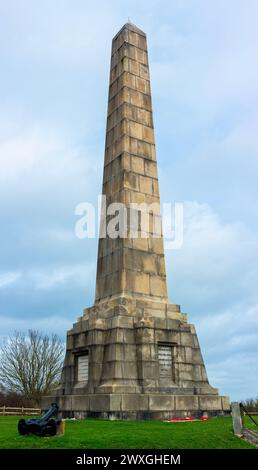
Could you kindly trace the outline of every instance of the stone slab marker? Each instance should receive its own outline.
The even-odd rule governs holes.
[[[103,182],[103,201],[99,244],[95,302],[93,306],[85,309],[82,315],[67,334],[67,350],[60,384],[55,397],[64,416],[86,417],[86,416],[139,419],[190,416],[200,416],[204,413],[211,415],[228,413],[230,409],[228,398],[217,395],[218,391],[209,384],[195,328],[187,322],[187,316],[181,312],[179,306],[168,302],[161,221],[157,166],[155,148],[146,35],[134,25],[127,22],[113,39],[110,76]],[[124,204],[126,217],[122,220],[130,223],[126,230],[126,236],[121,236],[119,223],[119,236],[115,237],[117,227],[109,208],[112,203]],[[44,398],[42,408],[53,400],[53,396]]]
[[[232,402],[231,405],[232,414],[232,418],[234,434],[240,436],[244,435],[243,434],[243,426],[241,413],[240,406],[239,402]]]

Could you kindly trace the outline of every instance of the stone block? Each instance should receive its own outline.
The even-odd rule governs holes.
[[[90,384],[93,380],[94,384],[96,381],[98,384],[101,379],[102,370],[102,366],[104,354],[102,354],[101,361],[102,362],[95,362],[92,360],[90,360],[89,375],[89,382]]]
[[[154,179],[153,182],[153,194],[157,196],[159,196],[159,191],[158,180]]]
[[[221,397],[213,396],[199,396],[199,403],[200,409],[208,411],[222,410],[222,408]]]
[[[147,177],[143,176],[139,176],[139,181],[140,191],[144,193],[151,194],[152,194],[152,178]]]
[[[135,90],[130,90],[130,95],[129,93],[127,98],[123,100],[126,101],[133,105],[133,106],[142,107],[143,100],[143,96],[139,91]],[[146,109],[148,109],[147,107]]]
[[[135,75],[132,74],[128,72],[125,72],[121,75],[119,85],[120,89],[124,86],[126,86],[133,89],[136,89],[136,79]]]
[[[181,363],[179,365],[178,363],[178,368],[180,377],[180,381],[184,382],[189,381],[193,381],[194,379],[193,366],[189,364]]]
[[[127,153],[123,153],[121,159],[121,168],[126,170],[130,170],[131,166],[131,164],[130,155]]]
[[[105,342],[106,344],[110,343],[114,343],[125,342],[129,344],[134,344],[134,331],[133,329],[125,328],[114,328],[116,329],[108,330],[106,333]]]
[[[193,345],[193,341],[191,333],[183,332],[185,333],[181,333],[181,340],[180,342],[182,346],[187,346],[192,347]]]
[[[162,410],[166,411],[170,411],[174,410],[175,406],[175,397],[172,395],[163,395],[159,394],[155,395],[154,394],[150,394],[149,399],[149,409],[152,411],[162,411]]]
[[[138,75],[143,78],[147,80],[149,80],[150,76],[149,78],[149,71],[147,66],[143,64],[139,64],[138,63],[139,67],[137,75]]]
[[[199,396],[176,396],[175,399],[175,409],[178,410],[189,411],[196,410],[199,408],[198,397]]]
[[[141,106],[142,108],[147,110],[150,111],[152,110],[151,98],[150,95],[145,94],[141,94]]]
[[[121,407],[122,411],[129,411],[144,410],[148,410],[148,395],[132,394],[126,394],[122,396],[122,402]]]
[[[158,238],[150,238],[148,239],[149,247],[150,251],[151,251],[157,254],[162,254],[163,256],[164,252],[163,239],[162,237]]]
[[[60,409],[67,411],[69,411],[73,409],[72,406],[72,396],[68,395],[70,396],[61,396],[57,398],[58,405]],[[53,401],[53,396],[52,398],[52,403]]]
[[[138,37],[138,47],[146,51],[147,51],[147,49],[146,36],[142,35],[139,34]]]
[[[145,361],[153,359],[153,357],[151,357],[151,353],[150,344],[145,344],[146,343],[142,344],[138,344],[137,347],[137,355],[138,361]]]
[[[145,126],[143,126],[142,131],[142,136],[143,140],[152,144],[154,144],[154,132],[153,128]]]
[[[132,154],[137,155],[138,153],[138,140],[133,137],[130,136],[129,139],[129,144],[128,151]]]
[[[133,318],[130,316],[121,315],[117,315],[111,319],[111,327],[114,328],[126,328],[126,329],[134,327],[133,326]]]
[[[203,364],[200,365],[202,378],[203,381],[207,381],[208,379],[205,367]]]
[[[185,359],[186,363],[192,363],[193,361],[193,349],[190,347],[185,347],[184,349],[185,355]]]
[[[147,253],[141,255],[142,269],[143,272],[154,274],[157,274],[157,269],[156,256],[153,254],[147,254]]]
[[[130,189],[138,191],[139,189],[139,176],[135,173],[133,173],[129,171],[124,171],[124,187]]]
[[[147,65],[147,55],[145,51],[141,49],[137,48],[134,49],[135,55],[135,59],[142,64]]]
[[[137,139],[143,140],[144,131],[144,127],[142,124],[132,121],[130,121],[129,126],[129,135]]]
[[[137,47],[138,47],[139,42],[138,37],[139,39],[139,35],[137,33],[130,31],[129,30],[128,38],[128,42],[133,45]]]
[[[146,199],[146,195],[144,193],[140,192],[134,192],[136,191],[132,192],[131,191],[130,198],[130,202],[133,203],[140,204],[145,203]]]
[[[131,168],[133,172],[144,175],[144,159],[140,157],[134,156],[132,156],[131,159]]]
[[[126,360],[127,361],[135,361],[136,363],[136,355],[137,351],[136,346],[135,344],[124,344],[124,350],[123,352],[124,356],[123,356]]]
[[[152,146],[148,142],[142,141],[138,140],[140,141],[137,141],[137,154],[142,157],[151,159],[153,158],[152,153]]]
[[[156,296],[162,297],[166,297],[167,295],[166,283],[165,278],[160,277],[162,276],[157,276],[151,275],[150,278],[150,291],[151,295]]]
[[[194,367],[193,365],[193,378],[196,382],[201,381],[202,381],[201,369],[199,365],[195,365]]]
[[[153,121],[152,112],[145,109],[139,108],[135,108],[136,112],[136,117],[137,121],[147,126],[153,127]]]
[[[67,334],[67,339],[66,346],[67,350],[69,350],[73,348],[73,336],[71,334]]]
[[[96,395],[90,395],[89,404],[90,411],[98,412],[105,411],[110,411],[110,396],[108,395],[94,394]]]
[[[136,238],[134,239],[133,240],[133,248],[139,250],[148,251],[148,240],[145,238]]]
[[[158,365],[156,361],[144,361],[143,363],[142,361],[141,367],[139,373],[139,378],[142,379],[152,379],[150,380],[157,378],[158,374]]]
[[[89,395],[72,395],[71,398],[71,407],[70,409],[77,411],[82,411],[89,410],[89,401],[90,403]]]
[[[110,395],[110,411],[116,411],[121,410],[122,406],[122,395],[120,394],[114,394]]]
[[[200,349],[198,348],[193,348],[191,349],[192,351],[192,362],[196,364],[202,364],[203,362],[203,361]]]
[[[230,411],[230,401],[228,396],[222,396],[221,399],[222,407],[224,411]]]
[[[128,271],[126,274],[126,281],[127,291],[132,292],[136,292],[146,294],[150,294],[150,290],[149,275],[145,273],[137,273],[139,272]]]
[[[157,270],[158,274],[163,275],[165,276],[166,272],[165,267],[165,259],[163,255],[159,255],[159,257],[157,254],[156,258],[157,264]]]
[[[136,344],[140,344],[147,343],[147,344],[154,343],[155,332],[154,329],[146,327],[143,324],[142,326],[140,321],[140,324],[136,325],[135,326],[135,336]]]

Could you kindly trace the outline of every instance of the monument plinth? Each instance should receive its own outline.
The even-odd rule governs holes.
[[[106,225],[111,218],[106,217],[106,207],[113,203],[122,203],[131,215],[133,205],[146,204],[146,213],[151,204],[151,221],[140,238],[129,230],[126,237],[103,236],[99,240],[95,303],[92,307],[85,309],[82,316],[67,334],[67,350],[61,380],[56,399],[64,416],[85,417],[89,416],[144,419],[153,417],[160,418],[178,416],[200,416],[205,412],[209,414],[222,414],[229,411],[229,399],[218,395],[218,391],[209,385],[203,360],[194,326],[188,323],[186,315],[180,312],[180,306],[168,303],[163,241],[160,225],[160,206],[152,111],[146,34],[133,25],[127,22],[113,39],[108,106],[103,183],[102,193],[107,198],[102,210],[102,234],[106,232]],[[44,404],[53,401],[53,397],[45,397]],[[144,219],[144,207],[139,223]]]

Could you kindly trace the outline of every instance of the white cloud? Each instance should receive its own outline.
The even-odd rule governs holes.
[[[22,273],[20,272],[8,272],[0,274],[0,288],[3,288],[10,285],[14,283],[21,277]]]
[[[86,2],[79,0],[76,6],[71,7],[70,3],[62,2],[62,7],[57,3],[46,0],[44,3],[39,4],[35,7],[34,2],[27,1],[27,8],[16,1],[16,14],[7,6],[2,7],[2,16],[5,20],[2,34],[9,39],[9,54],[18,61],[22,60],[24,64],[28,62],[41,65],[64,66],[80,68],[83,59],[97,67],[102,67],[98,57],[103,55],[103,47],[107,43],[102,39],[115,34],[113,23],[119,22],[119,15],[117,9],[110,3],[101,1],[98,9],[95,3]]]
[[[247,297],[256,293],[255,285],[258,274],[258,235],[249,230],[241,223],[227,223],[222,221],[216,213],[206,204],[199,204],[195,202],[186,202],[184,206],[184,243],[181,250],[167,252],[167,264],[172,268],[168,270],[172,276],[176,287],[171,286],[172,293],[176,290],[178,295],[189,300],[195,305],[197,301],[200,309],[202,305],[215,310],[221,305],[221,300],[227,304],[239,300],[243,296]]]
[[[25,275],[29,278],[32,284],[37,289],[41,289],[45,290],[54,289],[58,286],[63,285],[70,282],[74,282],[78,285],[87,285],[92,278],[92,276],[95,272],[95,263],[90,263],[81,265],[64,266],[57,268],[53,269],[37,270],[28,271]]]
[[[238,401],[253,397],[253,398],[258,396],[257,378],[258,374],[257,365],[257,352],[249,353],[251,352],[240,351],[228,356],[226,356],[221,359],[215,359],[211,362],[210,360],[208,366],[209,377],[213,379],[213,383],[219,388],[220,392],[231,396],[230,397],[231,401]]]
[[[189,322],[196,325],[206,363],[211,384],[222,388],[221,392],[226,393],[232,390],[233,397],[240,399],[246,396],[257,394],[258,363],[257,359],[258,349],[258,294],[257,289],[258,267],[258,235],[247,229],[242,223],[225,223],[220,218],[207,204],[199,204],[195,202],[186,202],[185,207],[185,228],[184,243],[181,250],[168,252],[166,260],[171,299],[177,303],[181,303],[183,310],[187,310]],[[245,370],[249,360],[251,369],[243,385],[240,372]]]
[[[1,329],[1,333],[0,338],[4,338],[15,331],[21,331],[25,332],[29,329],[33,329],[49,333],[56,333],[63,337],[65,332],[71,328],[71,321],[62,317],[48,314],[43,317],[39,318],[35,317],[33,319],[24,317],[22,318],[11,318],[0,314]]]
[[[209,204],[190,202],[185,205],[186,223],[184,245],[179,252],[168,252],[166,262],[171,300],[182,304],[189,314],[189,320],[197,323],[212,385],[219,385],[225,394],[232,387],[236,396],[244,386],[238,370],[251,370],[242,395],[256,394],[257,386],[257,282],[258,277],[257,230],[257,99],[258,95],[257,28],[257,2],[251,0],[247,6],[240,0],[209,2],[205,0],[188,1],[182,0],[158,2],[154,0],[148,2],[130,1],[130,12],[124,3],[98,1],[93,4],[78,0],[76,8],[65,1],[60,9],[59,3],[47,1],[40,5],[28,0],[22,3],[14,0],[15,9],[2,2],[0,31],[2,110],[0,117],[0,174],[1,244],[2,286],[18,287],[14,297],[3,300],[0,311],[6,312],[1,324],[6,332],[31,326],[66,331],[71,325],[74,314],[73,305],[78,300],[75,311],[94,288],[95,254],[91,243],[80,243],[73,238],[74,208],[78,202],[95,200],[101,186],[109,59],[111,38],[128,17],[148,33],[153,98],[154,102],[160,185],[165,200],[200,200]],[[63,310],[65,320],[56,314]],[[76,283],[83,287],[76,291]]]
[[[37,131],[32,131],[29,135],[15,136],[11,139],[0,142],[1,168],[1,179],[10,179],[22,177],[22,173],[28,171],[32,172],[34,167],[40,163],[48,155],[56,152],[58,148],[58,144],[52,139],[50,140],[39,135]]]
[[[82,174],[90,170],[93,171],[96,165],[96,156],[89,154],[86,159],[84,148],[84,156],[81,148],[72,146],[65,138],[60,136],[60,132],[48,129],[38,125],[21,134],[15,134],[7,140],[0,140],[1,171],[0,178],[4,180],[16,180],[19,178],[31,178],[31,183],[36,180],[42,180],[46,175],[57,183],[60,178],[64,182],[63,178],[74,177],[80,178]]]

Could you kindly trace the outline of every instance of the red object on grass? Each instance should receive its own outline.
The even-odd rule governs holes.
[[[180,422],[195,421],[200,420],[204,421],[209,419],[208,416],[202,416],[201,418],[197,419],[193,419],[192,417],[178,418],[171,418],[166,421],[173,422]]]
[[[189,417],[184,417],[186,418],[171,418],[167,421],[193,421],[193,418]]]

